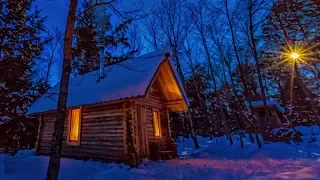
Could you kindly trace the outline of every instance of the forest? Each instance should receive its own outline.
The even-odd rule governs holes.
[[[285,121],[282,128],[293,128],[299,125],[307,126],[320,124],[320,2],[316,0],[163,0],[152,2],[147,9],[143,0],[130,4],[130,8],[124,8],[121,0],[99,1],[82,0],[78,2],[78,8],[74,8],[74,27],[70,35],[55,27],[45,26],[46,18],[32,0],[0,0],[0,145],[0,149],[14,154],[20,149],[30,149],[35,146],[38,124],[37,120],[26,116],[27,108],[68,72],[72,78],[99,68],[99,47],[105,47],[105,66],[129,59],[154,50],[165,49],[170,50],[178,73],[186,90],[190,103],[190,113],[179,113],[171,114],[172,135],[176,138],[198,135],[213,138],[226,135],[232,145],[232,134],[240,137],[249,132],[252,141],[261,147],[258,135],[263,131],[272,136],[272,128],[268,120],[268,112],[264,115],[267,125],[261,130],[260,119],[249,110],[258,102],[263,105],[273,102],[284,108],[283,117]],[[280,140],[298,139],[300,134],[289,132],[284,129]],[[66,40],[70,41],[70,56],[66,57]],[[71,61],[69,65],[63,64],[63,59]]]
[[[4,174],[9,176],[12,166],[1,153],[18,155],[16,161],[25,151],[18,150],[35,148],[38,134],[39,120],[26,114],[31,105],[56,84],[60,82],[60,87],[51,145],[51,154],[46,179],[58,179],[66,108],[68,93],[69,79],[97,70],[103,65],[108,66],[154,51],[170,52],[172,60],[189,100],[189,112],[170,113],[169,125],[173,139],[177,143],[192,141],[193,148],[200,150],[207,159],[200,163],[209,164],[213,167],[220,163],[219,158],[232,155],[235,151],[243,153],[248,151],[249,143],[262,151],[256,151],[263,156],[274,153],[263,146],[276,149],[282,148],[283,152],[276,156],[286,157],[285,152],[293,157],[301,157],[291,150],[289,145],[277,144],[277,142],[312,143],[317,142],[315,127],[320,126],[320,0],[157,0],[153,1],[141,0],[130,1],[124,0],[73,0],[61,2],[56,0],[46,2],[55,5],[60,5],[69,13],[59,21],[67,23],[62,27],[51,26],[48,20],[51,16],[41,9],[40,0],[0,0],[0,161],[0,173],[4,169]],[[318,168],[312,160],[319,155],[317,145],[306,144],[301,152],[313,151],[308,156],[310,161],[300,161],[302,168],[311,164],[314,169]],[[195,164],[199,163],[194,154],[188,161]],[[256,165],[255,157],[250,158],[250,169]],[[171,165],[165,163],[163,169],[171,169]],[[227,147],[225,154],[220,151],[222,146]],[[204,138],[209,138],[208,144],[204,145]],[[184,157],[187,151],[181,151],[180,156]],[[304,129],[313,128],[311,134]],[[181,173],[185,171],[183,166],[179,166]],[[238,154],[237,158],[250,156]],[[185,177],[193,175],[191,170]],[[241,176],[245,179],[252,176]],[[232,163],[227,160],[222,163]],[[127,123],[130,130],[129,119]]]

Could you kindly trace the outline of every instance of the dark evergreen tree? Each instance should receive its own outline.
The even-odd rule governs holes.
[[[238,65],[236,69],[235,70],[233,76],[235,80],[235,85],[240,96],[244,97],[244,89],[242,88],[244,83],[247,85],[248,93],[246,100],[254,101],[255,100],[261,100],[262,97],[261,96],[258,90],[259,85],[258,87],[257,77],[256,72],[255,74],[256,69],[254,64],[241,64],[241,67],[243,71],[243,74],[245,82],[242,81],[240,75],[240,69]]]
[[[194,74],[187,78],[185,82],[187,96],[188,96],[190,103],[190,110],[192,117],[194,128],[197,134],[201,135],[210,136],[211,136],[210,132],[210,128],[213,128],[213,124],[209,122],[209,118],[212,118],[210,117],[205,117],[209,115],[209,109],[207,105],[209,88],[210,84],[209,83],[209,79],[208,74],[206,74],[205,68],[200,65],[196,65],[195,71]]]
[[[83,74],[99,68],[99,46],[101,45],[105,47],[105,64],[107,65],[122,61],[132,57],[137,53],[137,48],[130,46],[127,36],[128,25],[130,24],[132,20],[128,19],[115,26],[111,22],[112,14],[107,12],[107,8],[102,8],[105,12],[105,17],[102,21],[103,21],[103,32],[98,32],[102,29],[97,27],[97,21],[94,15],[94,8],[92,8],[84,12],[79,10],[75,30],[75,45],[73,49],[73,66],[79,74]],[[85,0],[82,5],[84,9],[88,9],[91,5],[89,0]]]
[[[6,134],[8,142],[19,139],[26,131],[27,121],[24,121],[27,108],[38,96],[38,90],[40,87],[38,83],[33,83],[33,75],[34,77],[33,67],[35,60],[41,53],[46,40],[40,35],[44,30],[43,21],[44,23],[45,18],[40,16],[40,11],[36,8],[32,7],[33,0],[0,0],[0,65],[0,121],[6,121],[8,134]]]

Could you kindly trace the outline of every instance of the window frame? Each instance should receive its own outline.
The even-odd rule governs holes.
[[[81,107],[69,109],[68,112],[68,121],[67,138],[67,145],[72,146],[80,146],[81,136],[81,129],[82,113],[82,105]],[[72,110],[76,110],[74,109],[79,109],[79,124],[78,137],[78,141],[70,141],[70,134],[71,122],[72,114]]]
[[[158,138],[162,138],[162,132],[161,121],[161,117],[160,113],[161,113],[159,109],[154,109],[153,107],[152,111],[152,115],[153,121],[154,130],[153,134],[156,139]],[[154,117],[154,113],[156,112],[158,113],[159,125],[159,136],[156,136],[155,131],[156,127],[156,123]]]

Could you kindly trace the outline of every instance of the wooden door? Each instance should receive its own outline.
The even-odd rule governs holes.
[[[137,133],[138,139],[137,137],[138,143],[138,152],[140,157],[143,158],[148,157],[148,142],[147,138],[146,121],[146,109],[144,106],[138,105],[137,106],[137,110],[136,108],[137,114]]]

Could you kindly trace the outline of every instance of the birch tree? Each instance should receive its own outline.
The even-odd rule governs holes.
[[[68,15],[66,28],[65,32],[64,43],[64,56],[62,70],[62,74],[60,82],[59,93],[58,103],[56,113],[56,118],[54,126],[53,139],[51,145],[51,149],[50,158],[46,175],[46,179],[50,180],[54,180],[58,179],[59,170],[60,164],[60,160],[62,145],[64,127],[65,115],[66,106],[68,93],[69,80],[71,71],[72,51],[72,40],[76,18],[76,13],[78,0],[70,0],[69,10]]]
[[[208,2],[205,0],[197,0],[195,5],[190,7],[189,8],[190,13],[193,24],[195,26],[196,32],[199,38],[201,43],[200,43],[203,47],[209,68],[209,71],[211,79],[212,79],[214,88],[213,87],[214,92],[218,92],[218,84],[215,76],[214,67],[213,69],[214,65],[212,54],[212,52],[210,52],[210,43],[207,41],[209,40],[208,35],[208,22],[209,24],[211,18],[213,19],[217,17],[216,12],[212,11],[209,11],[208,6]],[[231,144],[233,144],[232,137],[233,136],[230,136],[229,128],[227,126],[227,120],[223,109],[223,105],[220,96],[215,94],[215,96],[213,96],[213,101],[217,101],[219,107],[220,115],[221,118],[223,123],[225,132]]]
[[[249,99],[249,95],[248,86],[245,78],[243,69],[239,53],[239,48],[238,50],[237,44],[234,26],[234,22],[233,19],[234,15],[232,14],[236,13],[234,11],[230,12],[229,0],[223,0],[223,2],[225,13],[230,30],[231,37],[231,41],[235,56],[236,60],[237,61],[240,74],[240,78],[243,84],[244,92],[244,97],[248,100],[249,104],[249,108],[251,108],[252,104],[251,105],[251,100]],[[257,133],[257,123],[255,117],[254,118],[250,112],[250,114],[251,118],[254,123],[253,124],[255,132],[256,139],[259,149],[262,146]]]

